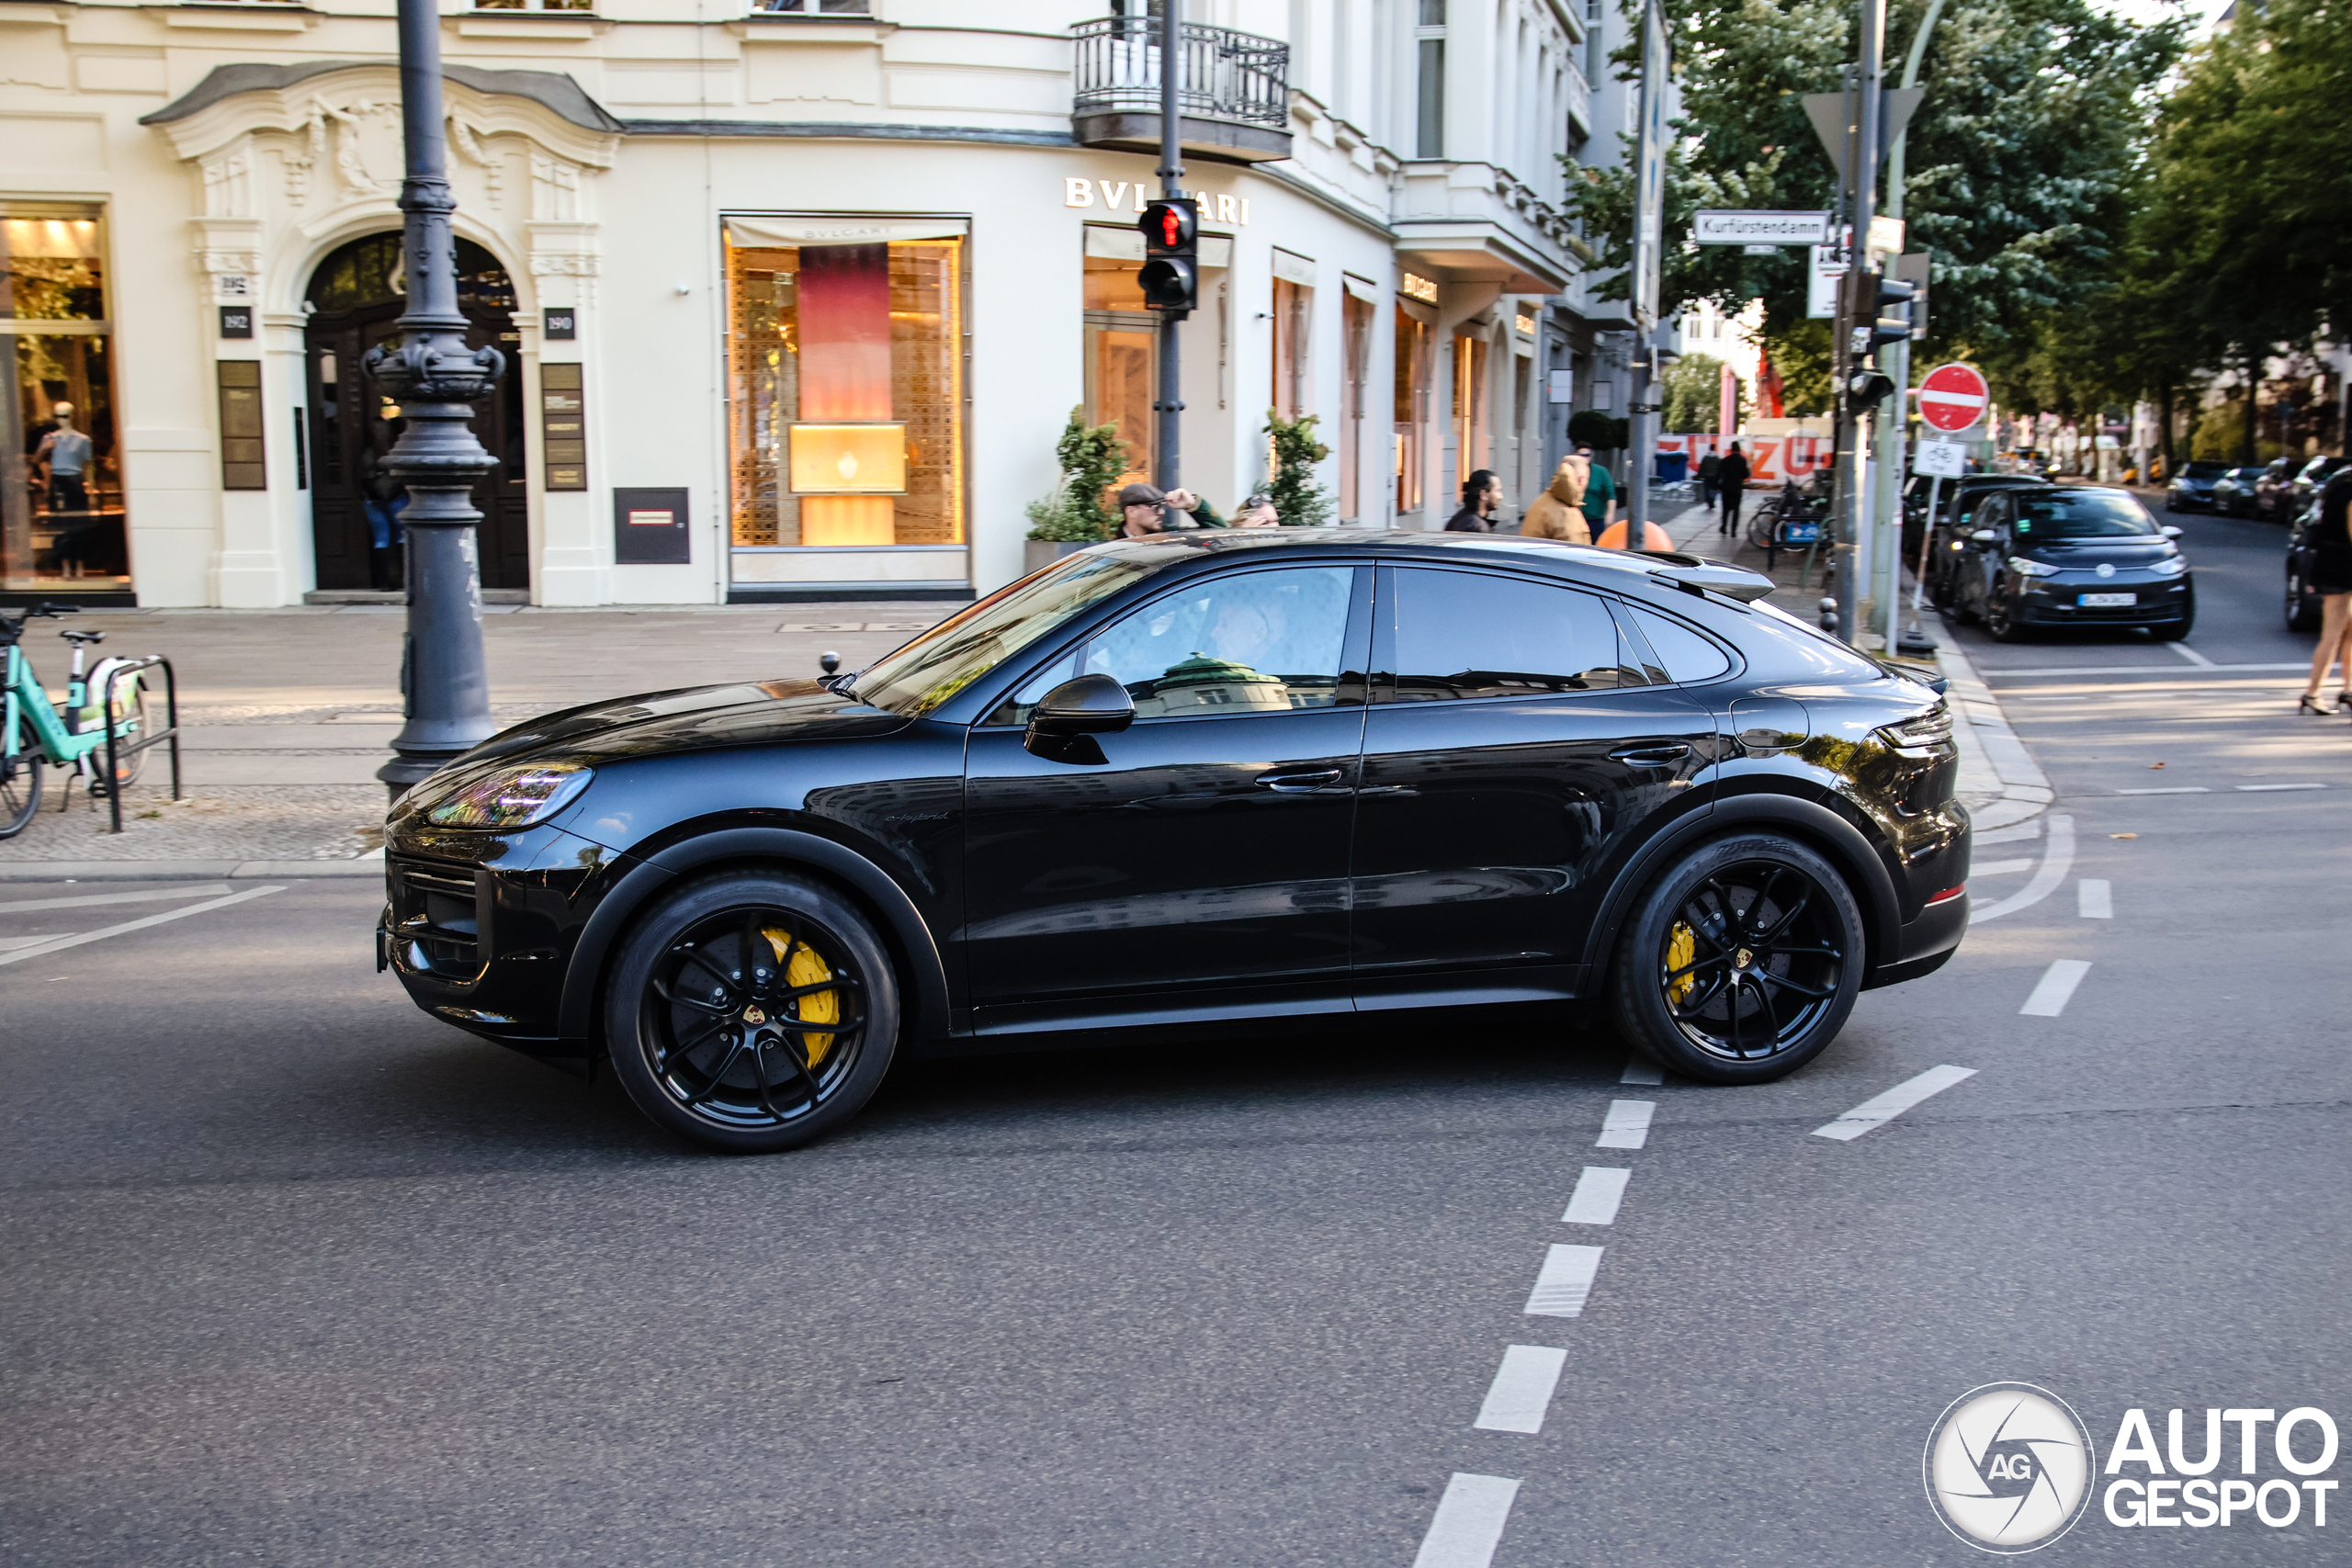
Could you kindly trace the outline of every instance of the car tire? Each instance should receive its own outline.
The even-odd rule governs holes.
[[[1694,849],[1645,889],[1623,929],[1612,965],[1611,1009],[1619,1028],[1634,1048],[1668,1071],[1699,1082],[1731,1086],[1775,1081],[1816,1057],[1842,1029],[1859,992],[1866,953],[1861,911],[1844,875],[1817,852],[1779,834],[1743,834]]]
[[[2318,595],[2306,592],[2301,574],[2290,565],[2287,572],[2284,609],[2285,626],[2290,633],[2307,634],[2317,631],[2323,624],[2323,607]]]
[[[2010,593],[2004,591],[1996,594],[1988,595],[1984,618],[1987,632],[1996,642],[2012,643],[2022,641],[2026,634],[2024,624],[2016,615]]]
[[[820,1138],[855,1117],[888,1073],[899,1033],[900,1006],[895,971],[875,928],[848,900],[820,883],[780,872],[746,871],[698,877],[662,899],[636,923],[611,963],[605,987],[605,1037],[616,1076],[640,1111],[671,1132],[716,1150],[741,1154],[778,1153]]]

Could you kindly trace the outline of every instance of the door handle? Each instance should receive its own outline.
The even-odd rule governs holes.
[[[1684,742],[1623,748],[1611,753],[1611,758],[1638,767],[1664,767],[1670,766],[1691,751],[1691,747]]]
[[[1335,768],[1291,773],[1274,773],[1261,775],[1253,781],[1257,786],[1281,793],[1303,793],[1313,792],[1337,783],[1342,776],[1342,769]]]

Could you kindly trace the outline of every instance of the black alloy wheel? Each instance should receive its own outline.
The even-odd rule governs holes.
[[[657,907],[628,937],[611,972],[606,1004],[608,1049],[616,1075],[641,1111],[675,1133],[726,1153],[767,1153],[796,1147],[831,1132],[855,1115],[885,1076],[895,1050],[899,1019],[895,974],[869,922],[830,888],[779,873],[733,873],[695,881]]]
[[[1984,620],[1987,632],[1995,640],[2006,643],[2021,641],[2025,634],[2024,624],[2018,615],[2008,586],[2005,583],[1988,594],[1984,614]]]
[[[1696,1081],[1738,1086],[1777,1080],[1816,1056],[1840,1031],[1859,993],[1865,952],[1860,912],[1844,877],[1818,852],[1779,835],[1747,835],[1715,842],[1691,853],[1651,887],[1620,941],[1613,987],[1616,1020],[1632,1043],[1663,1067]]]
[[[13,838],[28,827],[38,811],[43,789],[43,760],[40,755],[28,754],[0,760],[0,840]]]
[[[2285,627],[2290,633],[2306,634],[2317,631],[2323,624],[2323,608],[2318,596],[2306,591],[2304,581],[2296,567],[2290,562],[2287,570],[2284,611]]]

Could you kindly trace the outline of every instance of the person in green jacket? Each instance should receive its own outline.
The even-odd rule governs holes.
[[[1582,507],[1592,538],[1597,540],[1616,517],[1618,491],[1610,471],[1594,458],[1590,446],[1579,444],[1577,454],[1589,467],[1589,478],[1583,497]]]

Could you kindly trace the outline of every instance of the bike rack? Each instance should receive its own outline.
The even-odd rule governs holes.
[[[169,741],[172,776],[172,800],[183,800],[176,704],[175,674],[167,657],[153,656],[119,662],[107,674],[99,706],[107,728],[106,794],[109,803],[111,833],[122,833],[120,791],[115,783],[120,776],[119,760],[124,755],[134,755],[160,742]],[[112,694],[119,679],[155,668],[162,669],[165,683],[166,724],[162,729],[142,737],[126,748],[120,746],[119,727],[113,719]]]

